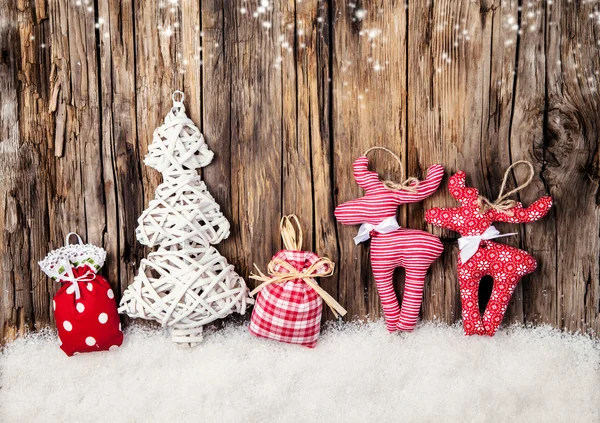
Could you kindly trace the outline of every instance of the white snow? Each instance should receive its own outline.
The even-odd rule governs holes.
[[[464,337],[460,327],[423,324],[410,334],[387,334],[382,322],[365,325],[352,324],[327,329],[315,350],[253,338],[244,327],[232,327],[207,335],[203,344],[191,350],[175,346],[163,332],[137,328],[127,331],[125,344],[115,352],[87,354],[67,358],[58,347],[53,335],[33,335],[10,344],[0,356],[0,422],[52,422],[57,421],[116,422],[175,421],[222,422],[439,422],[486,421],[503,422],[600,421],[600,345],[586,337],[566,335],[548,328],[504,328],[493,338]]]

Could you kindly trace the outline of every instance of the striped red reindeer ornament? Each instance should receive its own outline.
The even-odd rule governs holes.
[[[253,335],[282,342],[302,345],[311,348],[315,347],[319,338],[322,312],[322,302],[325,301],[336,317],[346,315],[346,310],[318,285],[315,278],[332,276],[334,269],[334,263],[326,257],[320,257],[312,252],[302,250],[302,231],[298,218],[294,215],[282,217],[280,224],[280,229],[285,248],[274,255],[268,266],[267,276],[257,268],[258,274],[252,274],[251,278],[261,282],[251,295],[257,294],[249,328]]]
[[[436,164],[430,166],[424,182],[411,177],[401,183],[380,180],[377,173],[369,171],[367,153],[377,149],[390,153],[402,167],[400,159],[391,151],[383,147],[372,147],[354,162],[354,176],[357,184],[366,191],[363,197],[345,202],[336,208],[335,215],[339,222],[346,225],[361,225],[357,235],[354,239],[356,244],[371,240],[370,248],[371,264],[382,305],[388,331],[412,331],[416,324],[422,300],[425,276],[432,262],[438,258],[443,250],[440,240],[434,235],[422,231],[399,227],[396,218],[397,207],[403,204],[419,202],[433,194],[438,188],[444,173],[443,166]],[[406,272],[405,290],[401,309],[395,293],[392,278],[396,267],[404,267]]]

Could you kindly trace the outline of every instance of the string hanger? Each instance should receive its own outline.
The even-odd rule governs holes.
[[[416,177],[409,177],[400,183],[389,180],[382,181],[383,185],[387,188],[393,191],[405,191],[413,193],[417,192],[419,181]],[[388,149],[384,147],[380,146],[374,146],[365,151],[364,156],[365,156],[370,152],[376,150],[380,150],[384,151],[388,153],[394,157],[398,163],[400,167],[400,174],[403,174],[403,165],[401,160],[395,153]]]
[[[535,172],[533,165],[528,160],[519,160],[507,168],[504,175],[500,191],[498,197],[492,202],[484,196],[478,196],[478,204],[481,212],[484,213],[491,209],[507,214],[512,215],[511,209],[516,206],[517,202],[518,201],[506,198],[525,188],[532,182]],[[528,179],[522,184],[507,193],[504,194],[510,170],[521,164],[525,164],[529,167],[530,173]]]
[[[171,114],[176,115],[181,111],[185,112],[185,108],[184,103],[185,96],[183,92],[179,90],[175,90],[172,94],[171,98],[172,96],[173,105],[171,109]]]
[[[175,105],[180,105],[184,103],[184,100],[185,96],[183,92],[179,90],[175,90],[172,94],[172,98],[174,106]]]
[[[283,216],[280,222],[280,232],[284,245],[286,249],[291,250],[300,251],[302,248],[303,238],[301,225],[296,215],[292,213],[292,215]]]

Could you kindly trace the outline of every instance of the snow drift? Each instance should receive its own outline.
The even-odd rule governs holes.
[[[133,422],[139,421],[266,422],[477,421],[563,421],[596,422],[600,420],[600,344],[585,337],[567,335],[548,328],[505,328],[492,338],[463,336],[461,328],[423,323],[411,334],[388,334],[382,322],[364,325],[352,324],[327,328],[315,350],[253,338],[244,327],[232,327],[210,334],[199,347],[187,349],[173,345],[162,331],[130,329],[123,347],[116,351],[65,357],[53,335],[33,335],[10,344],[0,356],[0,420],[4,422],[39,421]]]

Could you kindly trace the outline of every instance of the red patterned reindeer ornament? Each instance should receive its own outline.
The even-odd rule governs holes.
[[[426,212],[426,219],[428,223],[458,232],[462,235],[458,240],[459,250],[458,267],[463,323],[465,335],[494,335],[502,321],[513,292],[522,277],[534,271],[537,265],[535,259],[526,252],[510,246],[493,242],[494,239],[517,234],[501,234],[491,223],[496,222],[523,223],[533,222],[547,215],[553,200],[548,196],[540,198],[527,208],[523,208],[522,204],[506,198],[528,185],[532,180],[534,173],[533,167],[528,161],[518,161],[508,168],[505,174],[499,197],[493,202],[479,195],[479,190],[465,186],[466,173],[461,171],[450,177],[449,188],[451,195],[461,203],[461,207],[447,208],[432,208]],[[522,163],[528,164],[531,172],[528,181],[510,192],[503,194],[509,172],[515,166]],[[491,276],[494,281],[492,292],[482,319],[478,305],[478,292],[480,279],[485,276]]]
[[[123,338],[113,290],[105,279],[96,273],[104,265],[106,250],[90,244],[84,244],[78,234],[68,233],[64,247],[51,251],[39,264],[44,273],[62,284],[53,301],[54,315],[60,341],[60,348],[69,356],[80,353],[108,350],[113,350],[122,344]],[[70,235],[76,235],[79,244],[69,244]]]
[[[274,256],[268,266],[268,276],[258,270],[258,275],[252,273],[251,278],[262,282],[252,293],[257,295],[249,327],[250,332],[256,336],[288,343],[298,344],[311,348],[316,346],[320,332],[323,300],[327,303],[336,317],[346,315],[346,310],[318,285],[314,278],[331,276],[334,271],[334,263],[327,258],[322,258],[312,252],[301,250],[302,242],[301,228],[296,215],[282,217],[280,228],[285,248]],[[298,230],[297,234],[292,222],[296,223]]]

